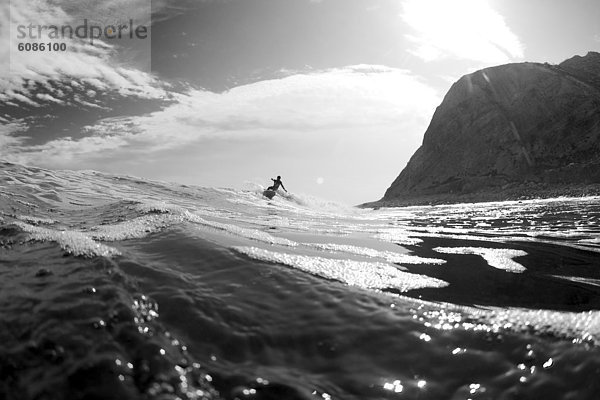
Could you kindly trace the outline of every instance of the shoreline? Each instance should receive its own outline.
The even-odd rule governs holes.
[[[568,185],[549,188],[532,188],[528,185],[520,185],[517,187],[505,190],[493,191],[481,191],[469,193],[447,193],[425,194],[414,196],[409,196],[392,199],[387,199],[383,198],[376,201],[364,203],[357,206],[359,208],[401,207],[456,204],[465,203],[475,203],[545,199],[564,197],[570,197],[575,198],[600,196],[600,184],[591,184],[587,185]]]

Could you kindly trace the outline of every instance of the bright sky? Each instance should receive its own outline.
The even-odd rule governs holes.
[[[204,186],[244,188],[250,182],[266,185],[279,174],[288,190],[353,205],[379,199],[419,146],[431,117],[452,83],[461,76],[487,66],[526,61],[558,63],[574,55],[600,50],[600,3],[596,0],[159,0],[152,2],[151,36],[146,39],[86,41],[66,38],[67,52],[18,52],[18,24],[80,26],[84,19],[106,27],[118,14],[121,21],[133,20],[139,25],[150,24],[149,0],[70,1],[66,0],[18,0],[0,7],[0,159],[51,168],[89,169]]]

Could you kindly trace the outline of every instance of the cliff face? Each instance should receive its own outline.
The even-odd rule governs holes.
[[[564,185],[600,183],[600,53],[590,53],[584,57],[577,56],[557,65],[530,63],[509,64],[485,69],[463,77],[453,85],[436,111],[425,134],[422,145],[411,158],[408,164],[386,192],[383,201],[397,201],[440,196],[460,197],[469,194],[500,192],[515,187],[547,188]]]

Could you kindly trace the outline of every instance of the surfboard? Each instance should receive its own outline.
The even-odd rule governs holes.
[[[266,198],[271,199],[276,195],[276,191],[267,189],[263,191],[263,196],[268,197]]]

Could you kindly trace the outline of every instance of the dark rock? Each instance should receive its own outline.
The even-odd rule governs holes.
[[[453,85],[435,112],[422,143],[405,168],[386,192],[382,200],[370,205],[425,204],[431,202],[482,201],[537,196],[595,194],[600,192],[600,54],[591,52],[584,57],[576,56],[558,65],[531,63],[510,64],[489,68],[464,76]]]

